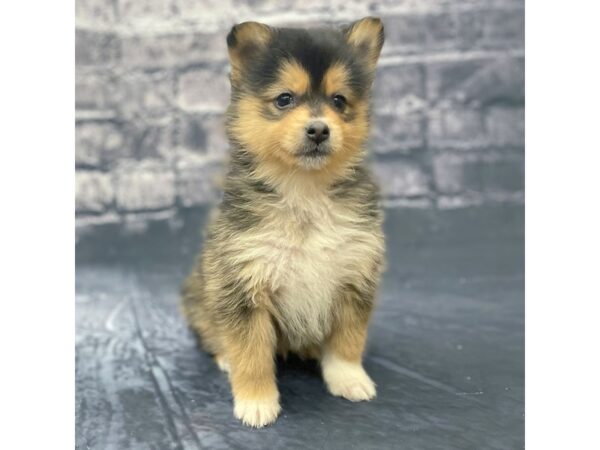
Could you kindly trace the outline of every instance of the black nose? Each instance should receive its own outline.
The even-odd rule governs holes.
[[[306,129],[306,133],[308,138],[314,142],[318,144],[328,139],[329,137],[329,129],[326,123],[319,121],[314,121],[309,123]]]

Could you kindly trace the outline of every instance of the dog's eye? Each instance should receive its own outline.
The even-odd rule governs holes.
[[[345,97],[341,95],[335,95],[332,100],[335,107],[339,110],[345,109],[344,108],[347,102]]]
[[[293,102],[294,98],[292,94],[288,93],[282,93],[276,98],[275,103],[278,108],[283,109],[289,107]]]

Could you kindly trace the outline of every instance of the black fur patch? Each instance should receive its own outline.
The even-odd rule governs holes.
[[[281,28],[273,31],[273,36],[268,47],[249,65],[246,79],[253,90],[259,91],[276,82],[279,68],[285,61],[294,60],[301,64],[309,74],[313,87],[318,87],[327,69],[337,62],[344,64],[350,71],[350,87],[358,98],[362,97],[368,90],[370,77],[362,58],[346,41],[342,31],[327,29],[303,29]]]

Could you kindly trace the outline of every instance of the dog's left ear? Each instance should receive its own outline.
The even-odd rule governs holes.
[[[351,24],[343,29],[347,42],[357,50],[360,55],[364,56],[370,70],[374,72],[384,41],[384,29],[382,21],[378,18],[374,17],[366,17]]]

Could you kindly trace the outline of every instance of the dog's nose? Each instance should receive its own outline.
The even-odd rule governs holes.
[[[322,121],[314,121],[309,123],[306,129],[306,133],[308,138],[314,142],[319,144],[329,138],[329,129],[326,123]]]

